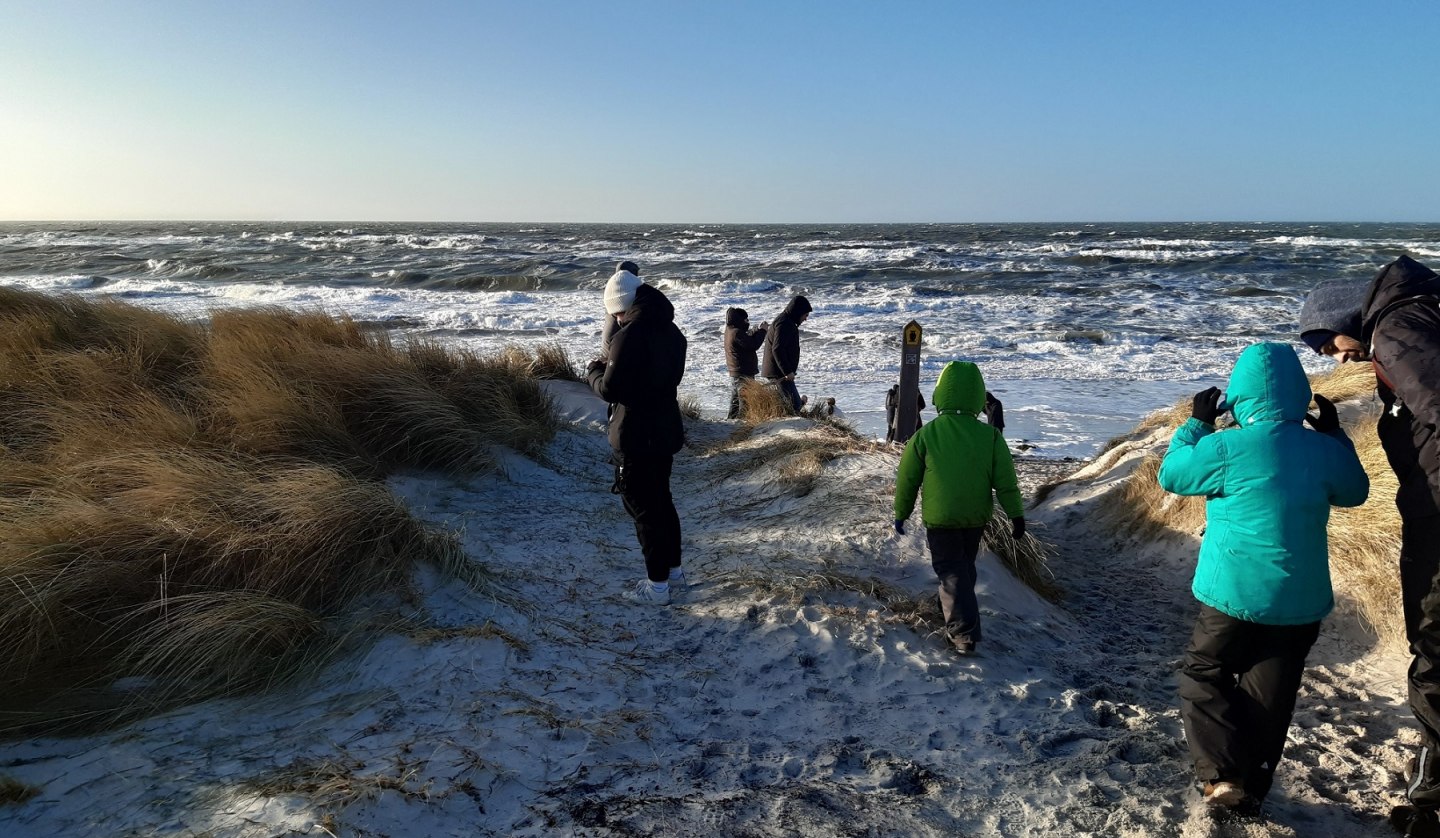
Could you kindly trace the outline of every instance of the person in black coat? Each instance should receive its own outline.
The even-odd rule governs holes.
[[[896,384],[887,391],[885,403],[887,419],[887,431],[885,439],[888,442],[896,441],[898,434],[898,414],[900,385]],[[911,435],[924,425],[920,414],[926,406],[922,395],[917,391],[916,396],[917,409],[915,426],[911,430]]]
[[[731,395],[727,419],[734,419],[738,417],[741,405],[741,392],[745,382],[753,380],[759,369],[757,352],[764,343],[768,330],[765,324],[752,330],[749,325],[748,313],[743,308],[727,308],[726,313],[726,325],[724,333],[724,345],[726,364],[731,381]]]
[[[1377,424],[1377,435],[1399,482],[1395,500],[1402,524],[1400,574],[1405,628],[1413,656],[1408,678],[1409,704],[1422,730],[1422,742],[1407,789],[1409,804],[1391,812],[1391,823],[1408,836],[1440,836],[1440,656],[1440,489],[1440,320],[1440,276],[1406,255],[1384,266],[1368,287],[1358,283],[1331,282],[1319,286],[1308,296],[1300,315],[1301,338],[1316,351],[1342,362],[1372,360],[1384,411]]]
[[[813,310],[807,298],[802,295],[796,295],[771,325],[765,337],[761,374],[779,388],[794,412],[798,415],[803,404],[794,380],[800,359],[799,328]]]
[[[621,495],[624,507],[634,520],[638,540],[644,557],[647,577],[625,594],[626,598],[639,603],[669,604],[672,584],[684,585],[681,563],[681,528],[669,485],[674,456],[684,445],[684,431],[676,393],[684,372],[687,341],[674,322],[674,307],[661,291],[644,283],[634,287],[622,278],[606,286],[606,309],[616,317],[618,328],[611,337],[607,358],[590,362],[586,377],[592,389],[613,406],[607,432],[616,468],[614,491]]]

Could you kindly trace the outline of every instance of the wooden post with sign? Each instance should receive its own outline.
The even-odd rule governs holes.
[[[896,425],[894,431],[894,440],[903,444],[911,437],[917,428],[919,417],[918,399],[921,346],[923,331],[919,323],[912,320],[902,330],[902,355],[896,411]]]

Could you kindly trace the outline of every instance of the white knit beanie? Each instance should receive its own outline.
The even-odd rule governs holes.
[[[635,274],[625,270],[619,270],[608,280],[604,294],[604,301],[607,314],[616,314],[628,310],[634,302],[636,291],[642,283],[641,279]]]

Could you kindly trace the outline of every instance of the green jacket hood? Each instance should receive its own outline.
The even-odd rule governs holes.
[[[951,361],[942,371],[932,396],[932,402],[939,412],[956,412],[973,415],[978,414],[984,407],[986,390],[983,377],[977,365],[971,362]]]
[[[1234,413],[1237,423],[1243,427],[1259,421],[1301,421],[1306,414],[1311,398],[1311,388],[1298,357],[1290,345],[1268,342],[1249,346],[1241,354],[1235,365],[1226,392],[1226,403]]]

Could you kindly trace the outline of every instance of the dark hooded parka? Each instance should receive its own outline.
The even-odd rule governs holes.
[[[727,308],[726,313],[726,325],[724,335],[724,345],[727,370],[732,377],[755,377],[759,371],[757,352],[765,342],[767,329],[749,329],[748,313],[742,308]]]
[[[1369,347],[1384,411],[1377,424],[1377,434],[1400,484],[1395,498],[1402,521],[1401,582],[1407,630],[1414,655],[1409,672],[1409,704],[1423,730],[1422,745],[1406,795],[1436,829],[1440,829],[1440,787],[1440,679],[1440,598],[1437,594],[1437,571],[1440,567],[1440,276],[1406,255],[1384,266],[1370,286],[1361,309],[1361,333],[1353,336]]]
[[[589,374],[589,384],[599,396],[615,406],[609,425],[609,440],[613,449],[625,456],[672,456],[684,445],[684,432],[676,391],[684,373],[687,341],[674,322],[674,307],[662,292],[650,285],[640,285],[622,326],[612,336],[606,365]]]
[[[768,379],[779,379],[795,374],[799,364],[800,354],[799,327],[802,318],[813,310],[806,296],[797,295],[787,305],[780,315],[774,320],[765,337],[761,374]]]
[[[1405,255],[1384,267],[1370,286],[1361,310],[1361,334],[1353,335],[1369,346],[1377,377],[1377,389],[1386,409],[1376,429],[1400,484],[1396,503],[1403,517],[1435,516],[1440,505],[1440,381],[1440,278],[1431,270]]]

